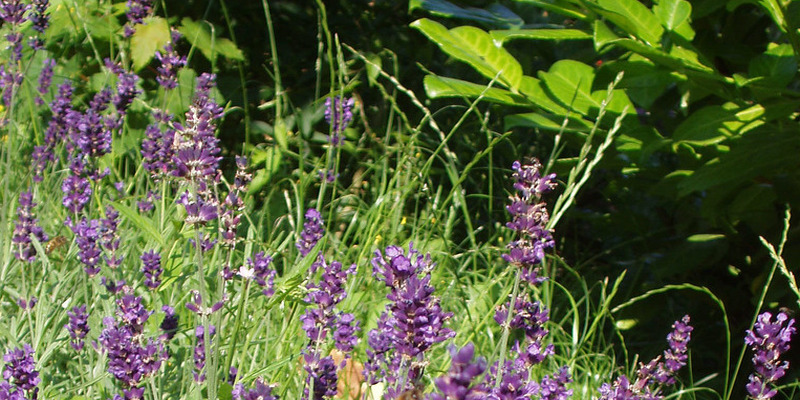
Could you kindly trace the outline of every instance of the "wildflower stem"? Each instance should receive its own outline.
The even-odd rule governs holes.
[[[242,319],[249,299],[249,287],[251,280],[249,279],[244,280],[243,294],[240,298],[239,304],[237,308],[236,320],[234,326],[231,339],[232,340],[228,356],[225,365],[225,369],[222,371],[229,371],[232,364],[234,355],[236,348],[238,336],[238,333],[242,323]],[[248,346],[245,341],[245,346]],[[242,353],[246,355],[246,352]]]
[[[510,324],[516,303],[516,300],[518,295],[521,278],[521,272],[518,272],[515,276],[515,280],[508,311],[506,318],[502,327],[503,331],[500,344],[498,349],[499,353],[499,360],[497,370],[498,375],[495,382],[495,389],[499,387],[500,383],[502,382],[505,359],[507,348],[507,344],[510,333]]]

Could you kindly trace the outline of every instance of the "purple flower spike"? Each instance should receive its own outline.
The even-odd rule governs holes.
[[[163,271],[161,264],[161,258],[159,253],[154,250],[146,252],[140,257],[143,264],[142,271],[145,276],[145,286],[152,290],[157,289],[161,282],[160,280],[160,276]]]
[[[180,56],[174,49],[175,45],[181,37],[180,33],[173,30],[171,33],[171,42],[164,46],[164,52],[157,51],[155,55],[156,60],[161,64],[157,69],[158,73],[156,80],[165,90],[170,90],[176,88],[178,83],[177,77],[178,71],[186,65],[187,60],[185,56]]]
[[[98,220],[93,220],[89,221],[84,218],[77,224],[72,224],[71,228],[75,234],[78,247],[78,258],[85,266],[84,268],[87,274],[91,277],[100,272],[99,262],[101,258],[100,240],[101,228]]]
[[[232,391],[233,400],[278,400],[277,396],[272,394],[273,386],[266,383],[260,376],[256,381],[254,389],[246,389],[243,384],[237,384]]]
[[[125,25],[124,32],[124,37],[130,37],[135,33],[134,25],[143,23],[145,18],[151,14],[152,10],[152,0],[128,0],[126,15],[128,19],[128,23]]]
[[[434,288],[430,284],[430,272],[434,266],[429,255],[422,256],[410,245],[407,256],[400,247],[391,246],[386,248],[383,255],[377,250],[372,260],[373,268],[373,275],[389,287],[390,291],[386,298],[391,300],[377,322],[378,328],[369,332],[368,341],[370,348],[367,352],[369,359],[365,366],[365,376],[370,383],[377,383],[382,378],[387,382],[387,398],[394,398],[401,393],[414,388],[421,377],[422,371],[426,364],[424,353],[432,346],[455,336],[454,332],[443,325],[453,314],[441,310],[439,298],[433,296]]]
[[[3,378],[10,382],[19,390],[28,392],[35,397],[35,393],[39,389],[35,387],[40,383],[39,372],[35,370],[34,352],[33,348],[28,344],[24,344],[22,349],[17,348],[5,354],[3,358],[6,364],[3,373]]]
[[[52,82],[53,70],[57,62],[53,59],[47,59],[43,62],[43,66],[38,79],[38,85],[37,90],[39,94],[35,99],[36,105],[43,105],[44,101],[41,96],[43,96],[49,93],[51,84]]]
[[[435,380],[435,385],[440,393],[435,393],[429,396],[428,400],[475,400],[485,398],[487,389],[482,383],[474,381],[486,371],[487,367],[486,360],[480,357],[474,361],[474,345],[470,342],[460,350],[457,350],[454,346],[450,348],[451,360],[450,370],[447,375]]]
[[[33,246],[31,236],[41,243],[47,242],[48,236],[38,224],[32,209],[37,205],[33,201],[33,194],[29,191],[27,192],[22,192],[19,197],[19,205],[17,208],[17,221],[14,228],[12,240],[14,247],[13,255],[18,259],[27,262],[34,262],[36,252]]]
[[[571,376],[567,367],[565,366],[560,368],[557,372],[552,375],[547,375],[543,377],[539,387],[539,395],[542,400],[566,400],[570,398],[573,392],[572,388],[567,390],[566,385],[572,382]]]
[[[519,192],[510,198],[511,202],[506,208],[513,219],[505,225],[517,233],[518,239],[510,242],[508,246],[509,252],[503,255],[504,260],[520,269],[521,278],[525,281],[535,285],[541,283],[545,278],[538,276],[539,266],[545,256],[545,251],[556,246],[551,231],[546,228],[549,218],[545,203],[541,201],[542,195],[550,191],[556,186],[554,173],[542,178],[540,173],[541,165],[535,158],[531,164],[522,165],[518,160],[512,164],[514,184],[514,188]]]
[[[276,275],[276,271],[270,268],[269,268],[273,258],[263,252],[259,252],[252,258],[247,260],[249,267],[242,266],[239,271],[239,275],[245,279],[253,279],[263,288],[262,293],[266,296],[271,297],[274,293],[274,279]]]
[[[350,123],[353,117],[352,109],[354,105],[354,98],[343,99],[339,96],[327,98],[325,104],[325,119],[331,127],[331,132],[330,141],[333,146],[340,146],[343,142],[342,134]]]
[[[604,383],[599,390],[601,397],[597,400],[618,400],[659,399],[663,398],[661,392],[664,387],[673,385],[675,381],[674,377],[678,370],[686,364],[687,345],[691,337],[690,333],[693,329],[689,324],[689,316],[685,316],[673,324],[673,331],[667,336],[669,347],[662,356],[658,356],[646,364],[641,364],[634,383],[624,376],[617,377],[613,384]]]
[[[213,324],[209,326],[209,338],[205,339],[205,327],[201,325],[196,327],[195,331],[196,341],[196,345],[194,351],[194,357],[195,371],[193,372],[195,381],[199,383],[204,382],[206,377],[204,370],[205,364],[205,343],[211,344],[211,340],[216,332],[216,328]]]
[[[749,376],[749,382],[746,387],[750,397],[756,400],[763,400],[773,398],[778,392],[773,386],[776,381],[784,376],[789,366],[788,361],[781,362],[780,358],[782,354],[789,350],[791,339],[795,332],[794,319],[789,319],[787,315],[781,312],[776,316],[773,322],[771,312],[764,312],[758,316],[752,330],[748,330],[744,341],[750,347],[754,354],[752,360],[755,372]]]
[[[300,238],[296,244],[301,256],[305,257],[313,248],[324,235],[324,226],[321,214],[316,209],[312,208],[306,211],[305,216],[304,228],[300,235]]]
[[[90,329],[88,325],[88,316],[86,304],[79,307],[75,307],[70,311],[66,312],[69,318],[69,323],[64,326],[68,331],[72,340],[71,340],[70,344],[76,351],[80,351],[84,346],[84,339]]]

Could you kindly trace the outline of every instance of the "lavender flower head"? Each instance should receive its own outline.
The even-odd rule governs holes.
[[[220,159],[219,154],[218,140],[215,136],[215,129],[214,120],[221,117],[223,110],[211,97],[211,90],[215,85],[216,75],[204,73],[197,78],[197,83],[193,102],[186,114],[185,125],[175,123],[176,133],[172,144],[174,169],[172,171],[173,176],[194,182],[205,181],[216,175]]]
[[[182,35],[174,29],[171,33],[171,40],[168,44],[164,46],[164,52],[157,51],[155,55],[156,60],[161,64],[157,69],[158,73],[156,80],[165,90],[171,90],[177,87],[178,82],[177,77],[178,71],[186,65],[187,60],[185,56],[181,56],[176,52],[174,47]]]
[[[101,258],[100,239],[101,229],[99,220],[88,220],[84,218],[76,224],[71,224],[71,228],[76,236],[76,242],[78,246],[78,258],[84,265],[84,269],[91,278],[100,272],[100,268],[98,264]]]
[[[469,343],[459,350],[454,347],[450,347],[451,361],[451,365],[448,374],[436,379],[435,383],[438,393],[431,394],[427,400],[473,400],[484,399],[486,395],[487,389],[481,382],[475,382],[487,369],[486,360],[480,357],[474,361],[474,345]]]
[[[150,15],[152,11],[152,2],[149,0],[128,0],[126,15],[129,21],[125,26],[124,31],[124,37],[131,37],[135,31],[134,25],[143,23],[144,18]]]
[[[69,323],[64,326],[69,332],[71,339],[70,344],[76,351],[80,351],[84,346],[84,339],[90,329],[88,325],[88,316],[86,304],[79,307],[77,306],[72,308],[72,310],[67,312],[69,319]]]
[[[552,190],[555,186],[555,173],[542,177],[540,171],[541,165],[535,158],[531,164],[522,165],[518,160],[512,164],[514,184],[514,188],[518,193],[510,198],[511,204],[506,207],[513,220],[506,226],[517,233],[518,239],[511,242],[508,246],[509,252],[502,257],[509,263],[520,268],[521,277],[526,281],[532,284],[539,284],[544,278],[538,276],[538,266],[544,258],[545,251],[555,245],[551,231],[546,228],[549,218],[545,203],[541,201],[542,195]]]
[[[34,353],[33,348],[28,344],[24,344],[22,349],[16,348],[2,356],[6,366],[3,371],[3,378],[10,382],[19,390],[27,392],[32,395],[34,399],[38,390],[37,386],[40,382],[39,373],[35,368]]]
[[[331,132],[330,141],[333,146],[337,146],[341,145],[343,141],[342,134],[350,123],[353,117],[352,109],[354,104],[354,98],[343,99],[339,96],[327,97],[325,104],[325,120],[331,127]]]
[[[196,345],[194,349],[194,359],[195,371],[193,371],[194,378],[196,382],[201,383],[205,381],[206,377],[205,371],[204,371],[206,359],[205,354],[205,349],[206,343],[211,344],[211,338],[216,334],[216,328],[213,324],[208,327],[209,337],[206,339],[205,326],[200,325],[195,328]]]
[[[304,228],[296,245],[302,257],[305,257],[313,248],[324,235],[324,227],[321,214],[315,208],[311,208],[306,211],[305,216]]]
[[[161,256],[156,250],[151,250],[144,253],[140,258],[143,264],[142,271],[145,276],[145,286],[152,290],[157,289],[161,282],[160,277],[163,271],[161,264]]]
[[[658,356],[646,364],[640,364],[635,381],[631,382],[626,376],[619,376],[612,384],[604,383],[599,390],[600,394],[599,400],[663,399],[661,392],[664,387],[673,385],[675,381],[674,377],[680,368],[686,365],[687,355],[687,345],[691,338],[691,332],[693,328],[689,325],[690,319],[688,315],[673,324],[673,330],[667,337],[669,347],[662,356]]]
[[[758,316],[752,330],[748,330],[744,341],[750,347],[754,354],[752,360],[755,372],[749,376],[749,382],[746,386],[750,398],[757,400],[769,399],[775,396],[777,392],[773,385],[779,379],[784,376],[789,366],[788,361],[780,361],[781,355],[789,350],[791,339],[795,332],[794,319],[789,319],[785,313],[779,313],[773,321],[771,312],[764,312]]]
[[[52,81],[52,77],[54,72],[54,68],[56,64],[56,60],[47,58],[43,63],[42,69],[39,76],[38,81],[38,85],[37,90],[39,94],[35,99],[36,104],[40,106],[44,104],[44,100],[40,97],[45,95],[49,92]]]
[[[373,275],[389,287],[390,291],[386,298],[390,301],[377,321],[378,328],[369,332],[368,341],[370,348],[367,352],[369,360],[365,365],[365,376],[372,385],[383,379],[387,384],[387,398],[392,399],[407,390],[413,389],[418,382],[427,363],[423,354],[431,347],[455,336],[455,332],[444,326],[445,322],[452,317],[452,313],[444,312],[441,308],[439,299],[433,295],[434,289],[430,282],[430,272],[433,266],[429,255],[422,256],[410,244],[407,256],[399,247],[393,246],[385,248],[385,256],[378,250],[373,258]]]
[[[266,383],[260,376],[255,382],[255,387],[251,389],[245,388],[243,384],[236,384],[232,392],[232,396],[234,400],[278,400],[277,396],[272,394],[273,386]]]
[[[33,196],[31,192],[27,191],[20,194],[19,199],[19,205],[17,208],[17,221],[14,228],[12,240],[14,247],[14,256],[21,261],[32,262],[35,260],[35,250],[32,244],[31,236],[41,243],[47,242],[48,236],[38,224],[32,209],[37,205],[33,201]]]
[[[273,258],[260,251],[252,258],[248,260],[248,267],[242,266],[239,271],[239,275],[246,279],[253,279],[263,288],[262,293],[266,296],[272,296],[274,293],[274,279],[276,275],[276,270],[269,268]]]

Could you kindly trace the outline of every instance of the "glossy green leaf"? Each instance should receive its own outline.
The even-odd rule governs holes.
[[[452,78],[442,77],[431,75],[426,75],[423,82],[427,96],[431,98],[456,97],[466,97],[471,99],[475,99],[482,95],[484,100],[496,103],[514,106],[530,106],[531,102],[527,101],[524,97],[506,90],[492,87],[487,90],[485,85],[479,85],[474,83]]]
[[[591,109],[600,107],[600,102],[594,99],[591,93],[592,83],[594,79],[594,70],[591,66],[572,60],[561,60],[552,65],[550,69],[546,72],[540,71],[539,76],[549,91],[561,104],[574,110],[584,115],[589,115]]]
[[[688,21],[691,14],[691,4],[685,0],[661,0],[658,4],[653,7],[653,11],[666,29],[673,32],[675,29]]]
[[[427,19],[420,19],[410,25],[420,31],[441,48],[447,54],[470,65],[487,78],[492,79],[499,76],[499,82],[517,93],[522,77],[522,68],[515,58],[503,48],[495,45],[490,35],[481,29],[469,26],[456,27],[450,30],[437,22]]]
[[[635,108],[628,97],[624,90],[617,89],[612,92],[612,95],[606,106],[607,112],[618,114],[626,113],[628,114],[635,113]],[[598,90],[592,93],[592,97],[596,102],[600,103],[605,100],[608,95],[608,90]]]
[[[567,115],[568,109],[560,104],[556,100],[551,97],[544,85],[539,79],[525,75],[522,79],[520,89],[520,93],[529,101],[535,104],[539,107],[553,114],[560,115]]]
[[[523,114],[516,114],[510,115],[504,118],[504,128],[509,129],[517,127],[522,127],[533,128],[552,131],[561,131],[564,117],[553,115],[545,115],[537,113],[525,113]],[[570,118],[564,128],[564,132],[574,132],[585,133],[589,131],[592,127],[590,123],[582,119],[578,119]]]
[[[596,4],[599,6],[598,12],[616,25],[633,35],[653,46],[658,46],[663,32],[663,28],[657,17],[644,5],[636,0],[598,0]]]
[[[583,40],[592,39],[592,35],[581,30],[573,29],[521,29],[517,30],[494,30],[490,32],[491,37],[496,41],[503,43],[507,41],[518,39],[541,40]]]
[[[594,21],[593,25],[593,35],[594,47],[596,51],[601,50],[604,46],[620,39],[603,21],[598,19]]]
[[[797,154],[800,154],[800,137],[795,132],[777,133],[767,128],[763,128],[744,135],[731,146],[731,151],[705,164],[678,184],[679,196],[684,196],[692,192],[705,190],[718,185],[736,185],[744,182],[748,182],[759,176],[773,176],[781,170],[791,169],[797,160]]]
[[[729,124],[734,124],[733,128],[743,125],[738,120],[736,116],[736,110],[727,109],[722,106],[713,105],[699,110],[693,113],[676,128],[673,134],[673,138],[675,142],[684,142],[696,145],[704,146],[720,142],[729,137],[731,133]]]
[[[137,71],[148,65],[155,55],[155,51],[163,51],[163,47],[171,41],[170,30],[167,21],[160,17],[150,17],[144,20],[144,24],[135,25],[135,31],[131,39],[131,55],[134,70]]]
[[[523,19],[506,7],[496,3],[491,5],[485,9],[470,7],[463,8],[448,1],[442,0],[409,0],[409,12],[418,9],[423,9],[435,15],[447,18],[456,18],[474,21],[494,25],[500,27],[521,27],[524,23]]]
[[[563,1],[559,1],[527,0],[516,0],[516,2],[526,4],[532,5],[541,9],[556,13],[566,17],[584,21],[590,18],[583,9],[577,7],[573,2]]]
[[[689,236],[686,240],[688,242],[697,243],[701,243],[720,240],[725,240],[726,238],[724,234],[713,234],[708,233],[704,234],[697,234]]]
[[[783,88],[791,82],[797,73],[798,64],[791,45],[787,44],[781,44],[779,45],[772,43],[764,53],[752,59],[747,70],[751,79],[756,78],[762,78],[756,81],[752,81],[764,86],[772,86],[778,88]]]
[[[684,59],[643,44],[637,41],[629,39],[620,39],[612,42],[615,46],[620,46],[643,56],[657,63],[681,73],[694,72],[702,74],[704,77],[715,80],[726,80],[720,75],[716,74],[712,68],[694,61],[688,59]],[[696,55],[690,58],[697,59]]]

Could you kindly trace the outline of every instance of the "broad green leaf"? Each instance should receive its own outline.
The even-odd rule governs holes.
[[[132,208],[124,204],[117,202],[111,202],[111,205],[118,211],[128,220],[158,244],[161,248],[165,248],[167,246],[165,240],[158,230],[153,220],[149,218],[145,218]]]
[[[767,128],[763,128],[748,133],[731,145],[731,151],[712,160],[695,171],[678,185],[680,197],[693,192],[705,190],[717,185],[736,185],[744,182],[748,182],[759,176],[773,176],[787,170],[794,171],[791,166],[796,164],[797,156],[800,152],[800,137],[795,132],[777,133]]]
[[[635,113],[635,108],[628,97],[624,90],[617,89],[612,92],[612,96],[606,106],[606,110],[611,113],[620,114],[624,112],[627,114]],[[608,90],[598,90],[592,93],[592,97],[596,102],[600,103],[605,100],[608,95]],[[604,121],[609,123],[612,121]]]
[[[636,0],[598,0],[597,3],[599,13],[612,22],[629,33],[641,39],[652,46],[658,46],[663,33],[663,29],[658,19],[646,6]]]
[[[778,88],[784,88],[791,82],[797,73],[798,65],[790,44],[778,44],[771,43],[765,52],[751,60],[748,70],[751,79],[759,77],[764,78],[757,81],[759,85],[768,86],[772,86]]]
[[[691,14],[691,4],[685,0],[661,0],[658,4],[653,7],[653,11],[666,29],[670,31],[674,31],[679,26],[688,21]]]
[[[522,29],[518,30],[496,30],[490,31],[491,37],[496,41],[503,43],[507,41],[518,39],[549,40],[581,40],[592,39],[592,35],[583,31],[575,29]]]
[[[256,193],[271,181],[272,178],[280,169],[283,154],[277,147],[269,147],[265,149],[255,148],[251,154],[251,158],[253,161],[253,166],[263,164],[263,168],[256,171],[253,179],[248,188],[248,194]]]
[[[650,61],[634,55],[627,61],[616,61],[608,63],[604,66],[616,72],[624,70],[624,77],[616,88],[624,89],[629,98],[638,105],[646,109],[650,109],[655,101],[664,93],[669,85],[675,83],[678,79],[667,70],[656,66]]]
[[[599,108],[600,103],[592,97],[591,93],[592,83],[594,79],[594,70],[591,66],[572,60],[561,60],[552,65],[550,69],[546,72],[540,71],[539,76],[549,91],[562,105],[569,107],[584,115],[589,115],[592,108]]]
[[[784,32],[786,32],[786,27],[784,15],[782,8],[780,4],[777,0],[758,0],[757,3],[768,12],[777,26]]]
[[[181,21],[181,25],[178,29],[182,35],[210,61],[214,61],[220,55],[233,60],[243,60],[244,57],[240,49],[238,49],[234,43],[227,39],[221,38],[216,38],[212,33],[208,24],[204,22],[197,22],[185,16]]]
[[[242,51],[230,40],[226,38],[217,38],[215,42],[215,49],[218,54],[222,56],[231,60],[240,61],[244,61],[244,55]]]
[[[426,75],[423,82],[427,96],[431,98],[454,97],[466,97],[472,99],[477,98],[483,94],[484,100],[496,103],[514,106],[530,106],[531,102],[527,101],[524,97],[513,93],[503,89],[491,87],[487,90],[485,85],[481,85],[457,79],[437,76],[433,75]]]
[[[620,46],[643,56],[658,64],[660,64],[679,73],[696,72],[707,78],[720,81],[725,81],[724,77],[715,73],[712,68],[704,65],[674,56],[631,39],[621,39],[611,42],[615,45]]]
[[[620,39],[602,20],[599,19],[594,21],[593,38],[595,51],[599,51],[606,45]]]
[[[548,11],[554,12],[566,17],[584,21],[590,18],[583,9],[579,8],[574,5],[564,1],[552,2],[554,1],[530,0],[516,0],[517,3],[529,4]]]
[[[540,80],[530,76],[524,75],[521,82],[520,93],[528,100],[544,110],[556,115],[567,115],[568,109],[557,102],[547,91],[543,84]]]
[[[693,113],[676,128],[673,134],[673,138],[676,143],[683,142],[703,146],[721,142],[727,138],[732,134],[729,128],[728,124],[735,124],[734,128],[743,125],[738,120],[736,116],[736,110],[731,110],[718,105],[713,105],[699,110]]]
[[[522,68],[516,59],[504,49],[496,46],[488,33],[475,27],[467,26],[456,27],[450,30],[437,22],[427,19],[420,19],[410,25],[419,30],[435,43],[447,54],[470,65],[487,78],[492,79],[499,76],[499,81],[513,91],[517,93],[522,77]]]
[[[493,25],[500,27],[521,27],[524,23],[523,19],[514,13],[509,9],[497,3],[491,5],[486,9],[470,7],[463,8],[445,0],[409,0],[409,12],[419,8],[430,12],[431,14],[447,18],[457,18],[480,22]]]
[[[169,27],[166,20],[160,17],[150,17],[144,20],[144,24],[135,25],[135,31],[131,39],[131,55],[134,71],[139,71],[149,63],[155,55],[155,51],[161,51],[165,45],[171,41]]]
[[[561,131],[564,117],[553,115],[545,115],[537,113],[525,113],[523,114],[515,114],[504,117],[504,128],[509,129],[517,127],[525,127],[553,131]],[[586,133],[591,129],[592,125],[588,122],[582,119],[569,118],[564,129],[565,132],[571,132]]]

